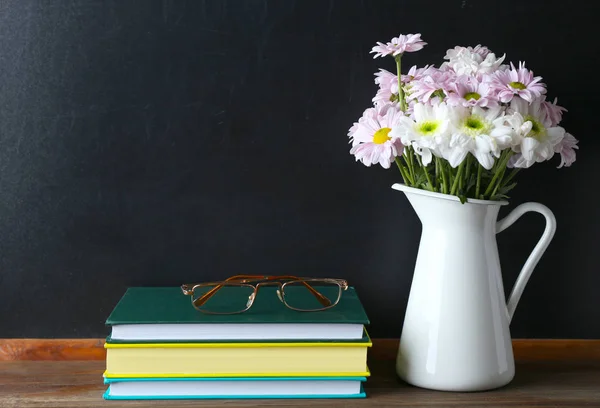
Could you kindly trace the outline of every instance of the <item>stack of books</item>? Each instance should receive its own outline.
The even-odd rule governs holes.
[[[290,309],[279,301],[274,287],[261,288],[259,295],[251,308],[243,313],[224,315],[202,313],[194,308],[178,287],[135,287],[127,290],[106,321],[112,330],[105,344],[107,351],[104,380],[109,386],[104,395],[105,399],[185,399],[218,398],[358,398],[366,397],[362,385],[369,375],[367,364],[367,350],[372,344],[365,329],[369,322],[353,286],[344,291],[338,304],[330,309],[316,312],[301,312]]]

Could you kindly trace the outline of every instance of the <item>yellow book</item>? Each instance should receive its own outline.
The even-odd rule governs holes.
[[[111,343],[104,344],[107,350],[105,378],[146,377],[214,377],[329,376],[368,376],[367,361],[367,350],[372,344],[370,339],[366,342],[290,343]]]

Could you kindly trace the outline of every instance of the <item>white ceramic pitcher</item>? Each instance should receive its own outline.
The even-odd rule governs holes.
[[[509,203],[470,199],[462,205],[457,197],[409,187],[396,183],[391,187],[404,192],[421,221],[423,228],[400,343],[396,365],[398,375],[409,384],[425,388],[449,391],[478,391],[500,387],[510,382],[514,376],[514,361],[509,324],[530,275],[553,237],[556,227],[555,217],[547,207],[538,203],[526,203],[518,206],[505,218],[497,222],[500,206]],[[546,219],[545,231],[521,270],[507,303],[505,299],[496,240],[496,234],[506,229],[525,213],[531,211],[541,213]]]

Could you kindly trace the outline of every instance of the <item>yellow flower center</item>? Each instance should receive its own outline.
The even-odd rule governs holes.
[[[531,121],[532,125],[531,131],[525,137],[531,137],[541,142],[544,141],[547,135],[546,129],[543,124],[537,121],[533,116],[529,115],[525,117],[525,121]]]
[[[426,121],[419,124],[417,128],[420,133],[424,135],[429,136],[435,132],[439,125],[439,123],[435,121]]]
[[[463,131],[467,134],[473,137],[482,134],[487,134],[491,130],[489,123],[484,120],[485,119],[478,115],[472,115],[467,118],[463,124]]]
[[[510,82],[508,85],[514,89],[523,90],[527,88],[523,83],[519,82]]]
[[[480,99],[481,95],[476,92],[469,92],[464,95],[464,99],[468,101],[469,100],[471,99],[478,100]]]
[[[382,144],[391,139],[388,135],[391,130],[391,128],[382,128],[378,130],[374,133],[373,139],[373,143],[378,144]]]

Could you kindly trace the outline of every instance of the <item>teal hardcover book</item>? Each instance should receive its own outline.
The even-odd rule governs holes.
[[[126,400],[175,399],[241,399],[282,398],[362,398],[366,397],[362,384],[367,379],[364,377],[283,377],[279,378],[208,378],[204,379],[192,378],[163,378],[159,379],[137,378],[105,378],[105,384],[110,384],[103,396],[106,399]]]
[[[179,287],[134,287],[127,290],[106,321],[107,325],[148,323],[152,324],[163,323],[327,323],[331,324],[352,323],[367,325],[369,321],[361,303],[353,287],[348,288],[342,295],[338,304],[333,308],[317,312],[300,312],[290,309],[280,302],[277,296],[275,287],[266,287],[261,289],[252,307],[244,313],[225,315],[201,313],[192,307],[189,296],[184,296]],[[225,296],[222,301],[229,301]]]
[[[198,311],[192,305],[189,296],[183,295],[179,287],[133,287],[128,289],[107,319],[106,324],[112,327],[111,339],[117,341],[142,341],[251,340],[336,340],[353,339],[358,340],[363,337],[364,326],[370,324],[366,313],[357,295],[355,288],[351,287],[344,291],[337,305],[329,309],[313,312],[303,312],[290,309],[281,302],[274,287],[262,287],[251,308],[243,313],[231,314],[209,314]],[[236,298],[235,288],[229,288],[227,296],[214,297],[214,302],[230,302]],[[246,288],[239,295],[247,299]]]

